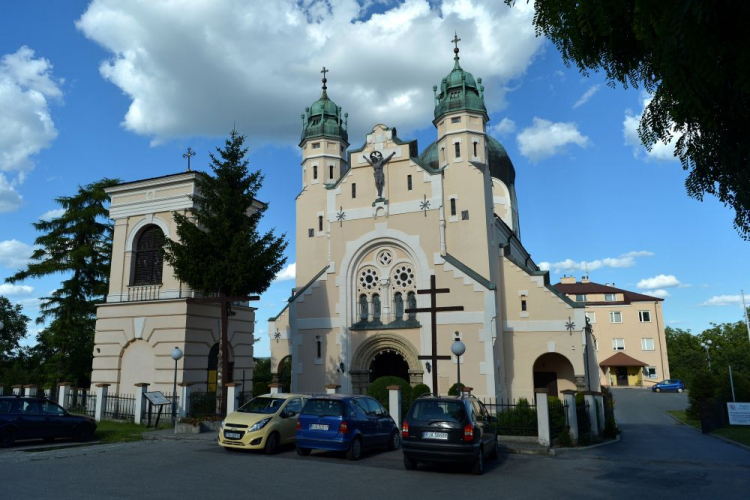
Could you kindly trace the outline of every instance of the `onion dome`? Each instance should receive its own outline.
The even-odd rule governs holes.
[[[327,95],[327,80],[325,75],[329,71],[324,67],[321,73],[323,72],[321,97],[313,103],[311,107],[305,109],[305,113],[301,115],[302,121],[302,129],[301,142],[310,139],[324,137],[344,140],[348,143],[348,134],[347,129],[348,113],[344,114],[344,119],[342,120],[342,109],[333,102]]]
[[[454,49],[454,68],[446,77],[442,79],[440,87],[434,85],[433,89],[435,100],[434,116],[436,121],[445,114],[450,112],[467,110],[482,113],[488,122],[489,118],[484,102],[484,89],[481,78],[475,80],[472,74],[463,70],[459,64],[458,47],[459,39],[456,35],[452,41],[456,45]]]

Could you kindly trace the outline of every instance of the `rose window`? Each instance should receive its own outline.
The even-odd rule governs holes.
[[[410,266],[404,265],[399,265],[394,269],[393,274],[393,280],[396,285],[402,288],[408,288],[413,286],[414,282],[414,273]]]
[[[382,251],[378,256],[378,261],[381,265],[385,267],[389,266],[392,262],[393,259],[391,253],[388,251]]]
[[[360,271],[359,278],[360,289],[368,290],[372,290],[378,288],[378,271],[373,268],[367,268]]]

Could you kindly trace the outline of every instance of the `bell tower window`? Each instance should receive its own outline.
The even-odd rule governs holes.
[[[139,235],[136,245],[135,260],[133,278],[132,284],[137,286],[158,284],[162,284],[164,235],[158,226],[150,225]]]

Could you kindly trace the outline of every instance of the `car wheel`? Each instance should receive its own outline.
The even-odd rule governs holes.
[[[310,449],[306,448],[297,447],[296,450],[298,455],[301,456],[306,456],[310,455],[311,451]]]
[[[12,445],[15,441],[16,433],[15,429],[9,427],[4,428],[0,430],[0,447],[8,447]]]
[[[388,450],[397,450],[400,448],[401,442],[400,436],[398,432],[399,431],[393,431],[393,432],[389,441],[388,446]]]
[[[362,444],[361,439],[357,436],[352,442],[346,454],[347,458],[352,461],[356,461],[360,459],[362,451]]]
[[[684,391],[684,389],[682,388],[678,388],[677,392],[679,393],[683,393]]]
[[[476,475],[482,475],[484,471],[484,455],[483,450],[481,447],[480,449],[472,470],[472,473]]]
[[[417,467],[417,461],[404,456],[404,466],[406,470],[415,470]]]
[[[661,389],[660,388],[656,388],[655,391],[657,392],[661,392]]]
[[[73,435],[73,440],[81,442],[87,441],[91,438],[92,430],[90,426],[85,424],[82,424],[75,428]]]
[[[264,450],[266,455],[272,455],[276,453],[279,443],[279,438],[278,434],[274,432],[267,439],[266,444]]]

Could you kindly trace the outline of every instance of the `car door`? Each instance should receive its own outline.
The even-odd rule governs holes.
[[[49,401],[45,401],[41,403],[43,419],[44,419],[43,425],[46,429],[47,437],[54,438],[72,436],[76,422],[68,416],[64,409],[55,403]]]
[[[389,419],[387,412],[379,402],[372,398],[367,398],[366,401],[368,408],[368,418],[374,418],[375,422],[375,433],[374,446],[382,446],[386,444],[389,435],[390,427],[385,419]]]
[[[39,401],[34,399],[21,399],[16,419],[19,432],[18,439],[36,439],[49,437],[49,433],[43,424],[44,420],[41,406]]]
[[[281,443],[289,443],[294,441],[295,437],[297,420],[302,409],[302,403],[301,398],[296,397],[290,399],[282,411],[281,428]]]
[[[367,403],[367,398],[354,398],[353,402],[357,409],[358,416],[357,420],[357,424],[363,437],[363,445],[366,447],[372,447],[377,445],[378,438],[377,431],[377,417],[371,413],[372,411]]]

